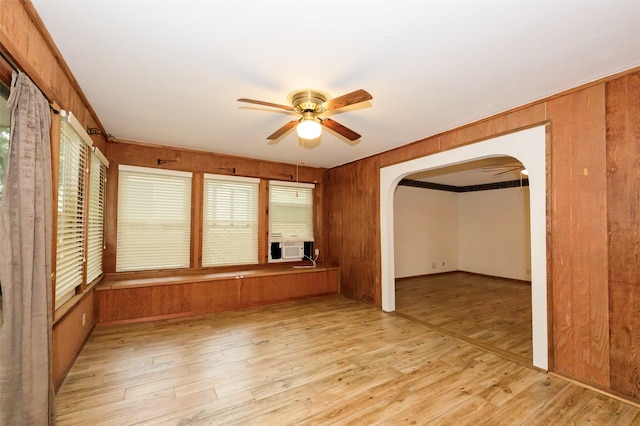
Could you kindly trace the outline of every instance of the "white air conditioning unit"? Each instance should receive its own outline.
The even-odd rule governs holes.
[[[304,256],[304,241],[296,241],[294,242],[282,242],[282,259],[294,259],[301,260]]]

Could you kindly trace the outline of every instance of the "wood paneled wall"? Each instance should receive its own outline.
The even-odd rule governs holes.
[[[607,261],[606,178],[606,164],[605,97],[604,84],[600,84],[550,101],[547,106],[548,116],[551,121],[551,175],[550,179],[551,201],[551,266],[553,273],[552,295],[553,301],[553,325],[554,343],[553,354],[556,372],[604,386],[609,387],[609,345]]]
[[[380,306],[380,281],[379,168],[406,161],[544,123],[548,124],[547,140],[548,226],[548,265],[550,312],[550,365],[554,372],[630,398],[640,398],[640,81],[640,72],[636,69],[549,98],[516,110],[508,112],[365,159],[328,170],[327,214],[332,260],[341,263],[341,290],[343,294]]]
[[[268,209],[266,204],[267,196],[267,180],[296,181],[317,184],[314,193],[314,247],[320,250],[320,261],[328,256],[328,244],[326,244],[326,227],[324,223],[323,212],[326,169],[271,162],[241,157],[127,141],[118,139],[107,142],[107,157],[111,163],[107,173],[105,233],[105,242],[104,269],[105,273],[114,273],[116,261],[118,164],[194,172],[194,196],[198,196],[202,186],[202,173],[255,177],[262,179],[260,189],[261,210],[259,219],[260,237],[259,263],[267,263],[267,240],[268,224],[267,219]],[[192,267],[198,268],[198,258],[201,259],[199,229],[202,212],[202,200],[195,198],[192,208],[193,228],[196,238],[192,243]],[[159,160],[170,160],[161,165]]]
[[[615,391],[640,399],[640,215],[640,72],[606,83],[606,107],[607,141],[606,152],[607,190],[608,247],[609,303],[611,388]]]
[[[54,325],[52,337],[53,353],[53,362],[52,368],[53,380],[56,391],[60,388],[68,372],[71,368],[94,327],[96,323],[95,306],[95,293],[92,291],[85,295],[83,299],[59,321]]]
[[[326,198],[324,217],[328,218],[330,255],[341,267],[341,282],[348,285],[341,287],[341,294],[372,304],[380,304],[381,296],[381,271],[379,213],[380,198],[379,189],[379,158],[373,157],[345,166],[332,169],[328,172]]]

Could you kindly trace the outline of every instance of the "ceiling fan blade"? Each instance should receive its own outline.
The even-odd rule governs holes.
[[[361,135],[331,119],[328,118],[321,121],[322,125],[328,128],[352,141],[359,139]]]
[[[494,176],[498,176],[506,174],[517,170],[521,170],[521,168],[519,167],[513,167],[515,168],[510,168],[501,172],[494,174]]]
[[[514,166],[507,166],[509,167],[503,166],[485,166],[480,170],[488,172],[498,170],[503,170],[508,168],[512,168]]]
[[[522,164],[504,164],[506,165],[501,165],[483,166],[482,169],[484,171],[500,170],[511,169],[515,169],[523,166],[520,165]]]
[[[275,108],[283,109],[289,111],[293,111],[293,107],[284,105],[276,104],[273,103],[256,100],[249,99],[245,98],[239,98],[241,99],[237,99],[237,101],[255,104],[272,107]]]
[[[362,89],[360,89],[355,91],[339,97],[328,100],[320,105],[327,111],[333,110],[372,99],[372,95]]]
[[[297,120],[295,121],[291,121],[287,123],[277,130],[274,133],[267,137],[268,140],[274,140],[278,139],[283,135],[289,131],[294,127],[296,126],[299,121]]]

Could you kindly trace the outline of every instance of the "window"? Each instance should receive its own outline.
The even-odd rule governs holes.
[[[0,203],[2,199],[3,186],[9,158],[8,157],[8,153],[10,134],[10,111],[7,106],[7,102],[9,95],[9,89],[0,81]],[[0,328],[3,324],[2,297],[2,288],[0,284]]]
[[[205,174],[204,179],[203,234],[202,266],[215,266],[241,264],[258,264],[258,205],[259,179]]]
[[[119,166],[117,233],[116,271],[129,271],[174,268],[188,268],[190,264],[191,196],[192,173],[121,165]]]
[[[2,199],[3,185],[8,163],[8,152],[10,132],[10,111],[7,105],[7,100],[9,96],[9,88],[2,83],[0,83],[0,158],[0,200]]]
[[[269,192],[269,238],[270,242],[304,241],[314,241],[313,228],[313,184],[281,182],[279,181],[270,181]]]
[[[91,164],[89,182],[89,197],[87,245],[87,283],[90,283],[102,275],[103,271],[102,266],[102,257],[104,246],[104,218],[106,174],[106,169],[109,163],[100,151],[95,148],[91,155]]]
[[[55,280],[55,308],[58,308],[72,297],[84,285],[98,278],[102,273],[103,228],[105,204],[104,197],[106,168],[109,162],[96,147],[92,147],[92,141],[79,121],[69,112],[61,111],[60,145],[57,202],[56,253]]]
[[[78,287],[82,285],[84,277],[85,247],[85,221],[86,209],[85,200],[89,147],[93,143],[80,124],[71,113],[61,111],[61,124],[59,170],[57,212],[58,216],[57,220],[55,298],[55,307],[57,308],[74,295]]]

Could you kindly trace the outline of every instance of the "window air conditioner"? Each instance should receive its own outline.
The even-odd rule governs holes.
[[[304,255],[304,242],[300,241],[293,242],[282,242],[282,259],[302,259]]]

